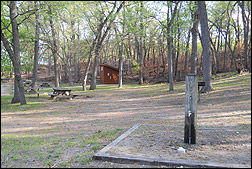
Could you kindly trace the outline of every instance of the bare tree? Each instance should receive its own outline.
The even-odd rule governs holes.
[[[249,24],[250,26],[249,21],[249,16],[246,15],[245,10],[245,2],[243,1],[240,2],[239,0],[238,3],[242,10],[242,18],[243,22],[244,36],[244,49],[245,67],[247,70],[248,66],[248,40]]]

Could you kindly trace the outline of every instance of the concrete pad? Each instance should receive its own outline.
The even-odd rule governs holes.
[[[165,165],[197,167],[245,168],[251,168],[251,130],[231,130],[215,128],[198,128],[197,133],[196,144],[190,144],[183,143],[184,130],[184,126],[169,126],[163,125],[141,124],[137,124],[131,128],[105,147],[93,155],[93,159],[122,163],[135,163],[149,165]],[[178,147],[182,147],[186,150],[185,153],[177,153]],[[241,135],[243,139],[241,140]]]

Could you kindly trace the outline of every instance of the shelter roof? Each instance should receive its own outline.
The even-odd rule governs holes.
[[[98,66],[103,66],[111,69],[117,71],[119,71],[119,69],[108,65],[106,64],[101,64]]]

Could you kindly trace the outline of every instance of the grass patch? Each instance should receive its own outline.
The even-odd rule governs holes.
[[[84,140],[83,141],[83,137],[73,136],[70,138],[69,136],[63,137],[56,137],[50,138],[48,137],[30,136],[23,133],[17,134],[2,134],[1,141],[1,158],[4,159],[8,158],[8,162],[6,162],[3,166],[11,164],[17,164],[21,166],[21,168],[25,166],[27,162],[31,162],[35,160],[39,163],[41,167],[50,167],[55,164],[55,161],[60,158],[64,152],[67,152],[71,149],[79,149],[80,146],[89,152],[81,153],[75,161],[69,161],[60,163],[60,167],[68,167],[77,162],[81,165],[84,165],[92,160],[92,155],[104,146],[120,135],[122,133],[122,129],[117,128],[117,129],[110,131],[99,131],[91,135]],[[76,154],[73,155],[72,160]]]
[[[90,149],[95,152],[100,149],[101,145],[95,145]]]
[[[31,99],[35,97],[34,96],[28,97],[26,97],[26,105],[20,105],[20,103],[11,104],[11,99],[12,101],[13,96],[1,96],[1,112],[13,112],[24,111],[40,109],[40,108],[45,107],[44,101],[41,98],[39,101],[36,99]]]
[[[212,82],[213,88],[216,89],[226,87],[245,85],[250,85],[251,87],[251,73],[247,73],[249,74],[239,75],[237,75],[226,78],[222,78]]]
[[[117,137],[122,133],[121,129],[117,128],[117,129],[111,131],[107,131],[103,132],[99,131],[96,133],[92,135],[88,138],[84,140],[83,141],[81,145],[80,146],[80,147],[84,147],[88,144],[101,144],[107,141],[109,141],[113,140]],[[96,149],[95,147],[94,149]]]
[[[50,169],[53,164],[53,161],[49,160],[45,161],[43,163],[44,168],[46,166],[48,166]]]
[[[2,135],[1,138],[1,142],[2,148],[1,146],[1,151],[6,152],[7,152],[12,149],[16,150],[29,149],[31,149],[30,150],[39,146],[45,144],[45,140],[43,138],[35,137],[25,137],[21,138],[16,135],[12,134],[8,134],[10,135]]]
[[[65,167],[69,165],[71,165],[72,162],[70,161],[62,163],[60,163],[61,168],[62,167]]]

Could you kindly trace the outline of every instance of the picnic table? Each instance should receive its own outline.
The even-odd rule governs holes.
[[[39,86],[42,87],[50,87],[50,84],[48,82],[44,82]]]
[[[24,83],[24,87],[30,87],[32,82],[31,80],[26,80],[22,83]]]
[[[58,88],[53,88],[54,92],[53,90],[53,94],[58,94],[61,95],[59,94],[64,95],[71,95],[71,91],[73,91],[71,89],[60,87],[56,87]]]
[[[26,94],[30,88],[31,90],[31,86],[32,82],[31,80],[26,80],[22,83],[24,84],[24,90]]]
[[[60,97],[58,96],[64,96],[64,98],[70,98],[68,99],[73,100],[71,99],[75,97],[78,95],[72,95],[74,94],[70,92],[73,90],[67,88],[61,87],[56,87],[52,89],[54,90],[53,93],[47,93],[54,99],[52,100],[56,100]]]

